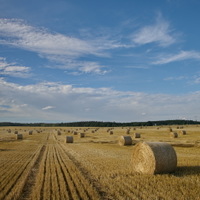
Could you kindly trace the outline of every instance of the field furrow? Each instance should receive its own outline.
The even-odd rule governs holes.
[[[32,189],[34,185],[36,180],[36,176],[38,172],[38,167],[39,169],[40,163],[42,158],[46,147],[43,145],[40,150],[39,154],[34,164],[29,173],[26,181],[23,188],[21,193],[21,197],[18,199],[22,200],[29,199],[30,195],[31,195]]]

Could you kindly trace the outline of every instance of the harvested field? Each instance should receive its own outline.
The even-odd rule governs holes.
[[[141,138],[135,139],[133,130],[128,134],[134,139],[133,145],[121,146],[117,143],[120,136],[126,134],[126,130],[119,128],[111,129],[115,134],[108,134],[108,128],[70,128],[58,127],[57,129],[61,134],[58,135],[54,128],[24,127],[0,127],[0,199],[4,200],[17,199],[23,200],[28,199],[40,200],[43,199],[107,199],[111,200],[124,199],[137,199],[141,200],[152,199],[200,199],[199,191],[200,187],[199,183],[200,177],[200,149],[197,143],[200,139],[200,128],[195,126],[188,126],[183,128],[188,132],[175,139],[169,137],[169,127],[142,127],[141,131]],[[172,145],[176,152],[178,161],[177,168],[174,173],[150,175],[138,174],[133,171],[131,165],[131,158],[133,153],[134,145],[140,141],[151,142],[164,142]],[[16,140],[15,130],[24,135],[22,140]],[[66,143],[66,136],[73,136],[73,144]],[[33,135],[29,135],[29,130],[33,131]],[[84,137],[79,137],[84,131]],[[175,132],[177,126],[173,126]],[[72,134],[77,131],[77,135]]]

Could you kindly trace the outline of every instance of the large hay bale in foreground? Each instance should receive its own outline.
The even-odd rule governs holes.
[[[120,136],[118,141],[119,145],[123,146],[128,145],[132,145],[132,140],[131,136]]]
[[[73,136],[66,136],[66,143],[73,143]]]
[[[23,138],[23,134],[18,134],[20,133],[16,134],[17,141],[18,140],[22,140]]]
[[[140,142],[135,145],[132,156],[132,168],[134,172],[145,174],[156,174],[169,173],[175,171],[175,170],[177,166],[177,158],[176,153],[172,146],[170,144],[161,142]]]

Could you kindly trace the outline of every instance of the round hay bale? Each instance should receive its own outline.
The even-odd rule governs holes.
[[[18,134],[20,133],[16,134],[17,140],[22,140],[23,138],[23,134]]]
[[[85,137],[85,133],[81,133],[83,132],[79,133],[79,137],[81,138]]]
[[[176,132],[170,132],[170,137],[174,138],[178,138],[178,133]]]
[[[74,135],[78,135],[78,132],[74,131],[73,133]]]
[[[130,134],[130,129],[127,129],[126,132],[126,134]]]
[[[167,129],[170,131],[168,132],[172,132],[173,131],[172,128]]]
[[[132,168],[134,172],[145,174],[156,174],[169,173],[175,171],[175,170],[177,166],[177,156],[175,151],[171,145],[167,143],[159,142],[140,142],[135,145],[132,156]]]
[[[18,131],[14,131],[14,134],[18,134]]]
[[[61,131],[58,130],[57,133],[57,135],[61,135]]]
[[[140,133],[134,133],[134,138],[140,138],[141,137]]]
[[[33,131],[29,131],[29,135],[32,135],[33,133]]]
[[[73,143],[73,136],[66,136],[66,143]]]
[[[132,140],[131,136],[120,136],[118,141],[119,145],[123,146],[128,145],[132,145]]]
[[[186,131],[185,130],[181,130],[181,134],[184,135],[186,135]]]
[[[112,135],[113,135],[113,131],[110,131],[109,134]]]

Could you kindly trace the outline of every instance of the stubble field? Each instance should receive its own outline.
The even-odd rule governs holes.
[[[120,146],[118,143],[118,137],[127,134],[127,127],[115,127],[108,131],[108,128],[95,128],[55,127],[51,128],[47,127],[0,127],[0,199],[5,200],[18,199],[23,200],[27,199],[40,200],[44,199],[47,200],[53,199],[58,200],[77,199],[92,199],[96,200],[100,199],[125,200],[172,200],[200,200],[200,126],[188,126],[180,127],[172,126],[173,131],[178,132],[178,138],[173,138],[169,136],[169,126],[157,127],[130,127],[130,132],[128,135],[133,138],[133,145],[127,146]],[[176,152],[178,161],[176,172],[169,174],[145,175],[141,174],[137,174],[132,171],[131,157],[135,143],[141,141],[166,142],[172,145]],[[15,130],[24,135],[22,140],[17,140]],[[73,136],[74,143],[66,143],[66,136]],[[134,138],[134,132],[140,133],[141,138]],[[186,135],[180,134],[183,129],[186,131]],[[80,133],[84,133],[84,137],[80,137]],[[113,130],[113,134],[109,133]]]

